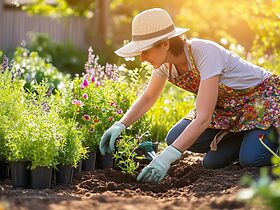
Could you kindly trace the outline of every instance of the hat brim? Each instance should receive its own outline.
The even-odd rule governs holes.
[[[189,29],[181,28],[177,28],[177,27],[171,32],[158,37],[146,40],[134,41],[132,41],[115,51],[116,54],[121,57],[132,57],[140,55],[142,51],[146,50],[154,46],[152,45],[156,43],[159,41],[166,39],[168,39],[181,35],[187,31],[189,31]]]

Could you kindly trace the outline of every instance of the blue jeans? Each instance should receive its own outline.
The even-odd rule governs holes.
[[[193,152],[202,153],[206,153],[203,159],[202,163],[205,168],[210,169],[216,169],[224,167],[238,160],[242,167],[259,167],[264,166],[271,165],[271,160],[272,154],[260,143],[258,138],[259,134],[264,134],[264,143],[271,148],[274,152],[278,152],[278,141],[279,135],[274,127],[271,127],[267,130],[256,129],[234,133],[230,133],[223,137],[223,138],[219,143],[216,151],[210,151],[210,145],[216,134],[222,130],[216,129],[206,129],[188,150]],[[183,131],[192,121],[186,119],[182,119],[173,126],[166,136],[166,140],[168,145],[172,144]]]

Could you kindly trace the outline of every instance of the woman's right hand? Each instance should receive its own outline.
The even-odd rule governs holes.
[[[116,139],[120,136],[121,132],[125,130],[126,126],[122,123],[120,122],[116,122],[108,129],[107,129],[101,138],[101,140],[99,144],[99,148],[102,155],[109,154],[113,154],[115,150],[115,143]]]

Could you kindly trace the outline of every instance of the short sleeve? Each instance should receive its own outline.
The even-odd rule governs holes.
[[[221,46],[220,47],[217,43],[210,41],[194,40],[191,45],[192,47],[192,51],[195,62],[197,67],[200,72],[201,81],[205,80],[217,75],[220,75],[225,68],[226,67]]]
[[[168,77],[168,68],[167,64],[164,64],[162,65],[158,68],[157,69],[153,69],[153,70],[152,74],[156,76],[157,77],[165,79]]]

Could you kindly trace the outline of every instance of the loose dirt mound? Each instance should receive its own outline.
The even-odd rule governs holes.
[[[137,183],[135,176],[127,175],[111,169],[101,170],[97,170],[93,172],[83,172],[73,180],[73,185],[55,186],[47,190],[13,189],[9,180],[0,183],[0,197],[8,208],[18,210],[29,209],[33,210],[38,209],[42,210],[45,209],[113,209],[148,209],[150,210],[157,209],[247,209],[252,207],[245,206],[245,204],[235,199],[235,193],[239,189],[238,182],[242,175],[247,174],[257,177],[258,172],[258,168],[247,168],[243,169],[238,165],[232,165],[222,169],[216,170],[206,170],[201,165],[201,155],[189,153],[186,157],[173,165],[164,181],[158,184]]]

